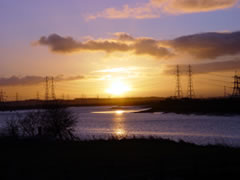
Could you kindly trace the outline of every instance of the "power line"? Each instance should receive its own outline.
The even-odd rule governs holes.
[[[230,84],[231,83],[232,85],[232,82],[221,80],[217,79],[203,78],[201,79],[204,79],[212,81],[216,81],[224,83],[229,83]]]
[[[219,87],[223,87],[225,86],[220,84],[218,84],[211,82],[208,81],[203,79],[200,79],[196,81],[209,85]],[[234,87],[226,86],[225,85],[226,88],[231,88],[231,89]]]
[[[207,75],[211,75],[224,78],[231,78],[232,80],[232,76],[228,76],[224,75],[220,74],[222,75],[214,73],[211,73]]]

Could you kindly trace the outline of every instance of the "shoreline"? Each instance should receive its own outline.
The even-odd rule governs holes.
[[[208,115],[227,116],[231,116],[240,115],[240,109],[238,108],[240,105],[240,98],[222,98],[200,99],[175,99],[167,98],[169,99],[157,98],[152,98],[127,98],[105,99],[95,99],[67,100],[45,101],[38,101],[34,100],[17,102],[8,102],[0,104],[0,111],[28,110],[33,109],[41,109],[45,107],[45,105],[57,102],[61,104],[66,107],[76,107],[109,106],[113,106],[112,109],[121,110],[125,110],[127,106],[137,106],[146,108],[150,109],[142,111],[136,113],[150,113],[159,112],[168,113],[185,114]]]
[[[238,116],[240,115],[240,111],[239,113],[227,113],[221,112],[223,113],[219,112],[185,112],[181,111],[183,112],[173,111],[164,111],[160,109],[155,109],[157,110],[151,109],[147,109],[149,110],[138,111],[140,112],[134,112],[137,113],[160,113],[167,114],[172,113],[180,115],[200,115],[215,116],[224,116],[229,117],[234,116]]]
[[[170,113],[183,114],[188,115],[192,114],[196,115],[223,116],[233,116],[240,115],[240,109],[238,108],[240,104],[240,99],[238,98],[234,99],[228,98],[220,98],[216,99],[168,99],[154,103],[148,106],[152,109],[139,112],[140,113],[156,113],[154,112]]]

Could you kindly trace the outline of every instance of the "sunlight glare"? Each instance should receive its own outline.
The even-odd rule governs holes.
[[[114,112],[118,115],[120,115],[124,113],[124,111],[122,110],[118,110]]]
[[[111,86],[105,91],[108,93],[114,95],[121,95],[131,90],[131,88],[125,83],[120,80],[118,80],[113,82],[112,82]]]
[[[124,129],[122,129],[118,128],[120,129],[116,129],[114,133],[116,134],[114,135],[117,135],[119,137],[126,135],[126,133]]]

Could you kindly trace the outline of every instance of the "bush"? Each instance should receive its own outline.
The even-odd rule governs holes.
[[[41,117],[43,112],[38,111],[34,111],[26,114],[26,116],[21,117],[18,121],[19,126],[21,130],[23,136],[27,136],[32,137],[39,135],[39,134],[38,130],[41,124],[42,119]]]
[[[16,119],[9,119],[11,120],[7,120],[6,123],[5,127],[3,129],[4,132],[2,133],[5,135],[13,137],[18,137],[20,134],[20,130],[19,121]]]
[[[73,113],[66,108],[67,107],[62,106],[59,104],[52,104],[54,105],[47,106],[47,108],[42,115],[41,121],[41,125],[43,133],[48,136],[55,137],[55,138],[63,140],[64,139],[72,139],[74,138],[73,131],[74,133],[74,128],[77,122],[76,118]]]
[[[34,137],[38,136],[47,137],[63,140],[74,139],[75,137],[73,133],[74,132],[74,128],[77,122],[76,118],[72,112],[65,107],[58,103],[54,103],[48,105],[44,107],[44,110],[39,110],[30,112],[23,116],[21,116],[18,114],[13,118],[11,120],[7,120],[5,127],[5,132],[7,136],[30,137]]]

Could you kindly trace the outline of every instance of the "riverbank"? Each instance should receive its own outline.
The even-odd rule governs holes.
[[[167,113],[186,114],[207,115],[221,115],[226,116],[239,115],[240,113],[240,109],[238,108],[240,104],[240,99],[238,98],[217,98],[215,99],[167,99],[153,103],[149,106],[150,109],[139,112],[140,113],[149,113],[160,112]]]
[[[70,100],[60,100],[62,99],[45,101],[43,100],[30,100],[18,101],[0,102],[0,111],[13,111],[20,110],[37,109],[41,109],[45,108],[45,106],[50,104],[59,103],[63,106],[68,107],[81,107],[102,106],[117,106],[121,107],[126,106],[149,106],[149,105],[157,102],[163,100],[163,98],[155,97],[140,97],[136,98],[86,98]]]
[[[0,139],[1,167],[0,179],[58,179],[112,179],[116,180],[125,179],[214,179],[232,179],[239,174],[240,162],[240,156],[239,158],[240,149],[221,146],[198,146],[193,144],[160,139],[125,139],[119,140],[115,139],[107,140],[102,140],[62,142],[39,140],[16,140],[4,138]]]
[[[115,109],[122,109],[124,110],[126,106],[140,106],[148,109],[140,112],[141,113],[149,113],[160,112],[167,113],[188,114],[221,115],[225,115],[229,116],[236,115],[240,115],[240,108],[239,110],[240,102],[240,98],[219,98],[197,99],[185,99],[187,98],[180,99],[168,98],[150,97],[148,98],[114,98],[110,99],[110,98],[101,99],[93,98],[86,99],[64,100],[47,101],[37,100],[31,100],[15,102],[6,102],[0,104],[0,111],[10,111],[32,109],[44,109],[48,104],[59,102],[62,106],[69,107],[80,107],[103,106],[115,106]]]

